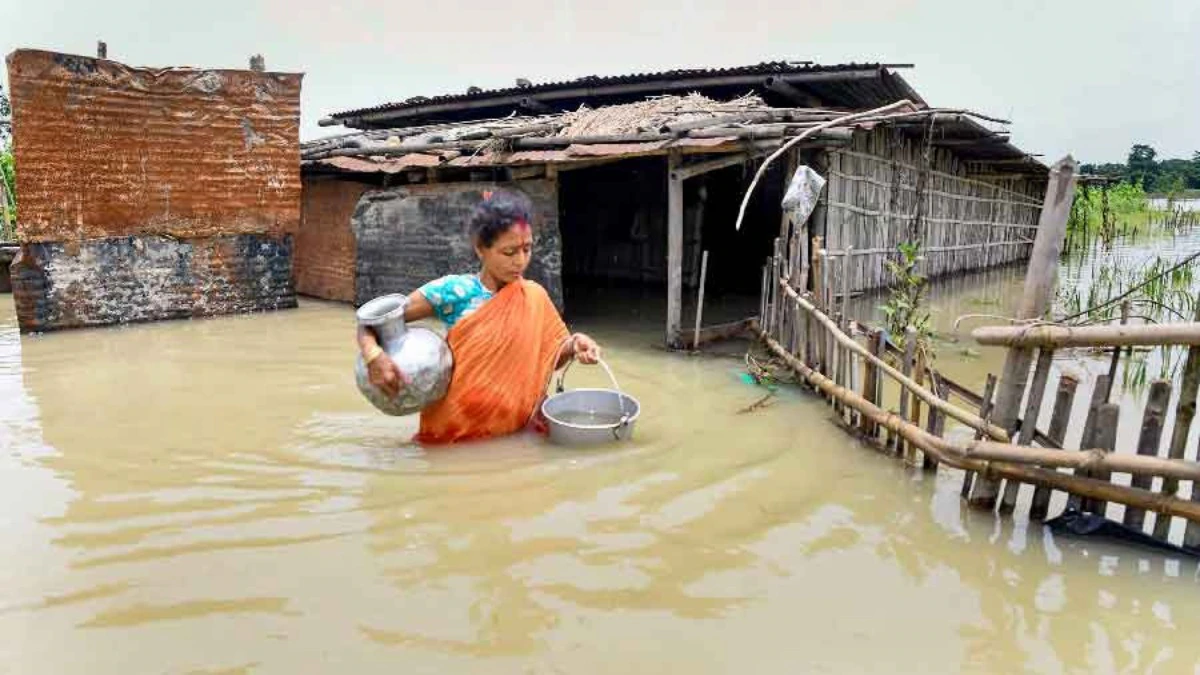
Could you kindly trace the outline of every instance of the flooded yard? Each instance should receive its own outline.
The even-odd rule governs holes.
[[[557,450],[529,436],[427,454],[407,443],[417,420],[380,416],[356,391],[352,377],[352,312],[349,306],[310,301],[289,312],[20,337],[10,296],[0,296],[0,666],[0,673],[347,673],[784,672],[1200,672],[1194,637],[1200,629],[1196,562],[1117,545],[1056,537],[1042,528],[963,509],[949,475],[913,473],[841,432],[821,400],[791,389],[755,412],[739,413],[763,394],[743,381],[741,357],[671,355],[659,349],[661,324],[628,316],[584,317],[575,326],[598,337],[620,382],[644,407],[634,443],[584,452]],[[1005,270],[934,293],[940,322],[981,294],[1003,300],[1019,288],[1019,270]],[[993,352],[953,357],[948,346],[938,364],[972,384],[1000,366]],[[605,386],[602,370],[573,368],[567,385]]]

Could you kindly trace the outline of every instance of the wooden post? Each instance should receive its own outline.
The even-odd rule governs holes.
[[[985,424],[990,424],[994,405],[994,394],[997,384],[997,379],[995,375],[988,373],[982,397],[982,402],[980,406],[980,417]],[[961,495],[965,500],[971,493],[972,487],[975,482],[974,472],[966,471],[964,475],[964,481],[962,487]],[[982,431],[977,431],[975,437],[977,441],[985,436]]]
[[[863,397],[873,405],[879,406],[879,379],[878,371],[871,360],[863,359]],[[860,425],[862,433],[873,439],[877,436],[878,426],[866,416],[861,416]],[[868,334],[868,347],[873,355],[879,356],[879,347],[882,336],[881,332],[877,330],[871,330]]]
[[[1053,359],[1053,351],[1048,349],[1040,349],[1037,360],[1027,399],[1027,403],[1021,423],[1017,444],[1022,445],[1029,445],[1034,437],[1037,423]],[[1000,507],[1002,512],[1010,512],[1015,509],[1020,485],[1012,481],[1007,481]]]
[[[780,194],[786,194],[793,173],[795,172],[798,162],[797,150],[793,149],[786,152],[783,158],[784,167],[781,190]],[[781,217],[780,230],[780,237],[786,240],[788,235],[790,217],[786,210],[783,210]]]
[[[694,336],[693,349],[699,350],[700,346],[700,332],[702,321],[702,314],[703,310],[708,256],[708,251],[704,250],[702,254],[699,287],[698,292],[697,307],[694,328]]]
[[[781,291],[780,283],[782,268],[781,239],[775,238],[773,246],[771,289],[771,307],[770,330],[777,338],[780,334],[780,321],[781,317],[780,306]]]
[[[1197,393],[1200,388],[1200,347],[1193,346],[1189,349],[1185,364],[1179,397],[1176,406],[1175,420],[1167,457],[1181,459],[1185,457],[1187,441],[1192,423],[1196,413]],[[1169,528],[1169,518],[1159,517],[1156,520],[1154,536],[1166,541]],[[1192,522],[1185,532],[1185,542],[1200,542],[1200,530]],[[1162,494],[1174,495],[1178,488],[1178,480],[1163,479]],[[1200,485],[1193,484],[1192,501],[1200,501]],[[1200,321],[1200,303],[1197,307],[1196,321]]]
[[[908,325],[905,329],[905,346],[902,367],[902,373],[906,376],[912,377],[915,363],[916,329]],[[899,415],[902,419],[909,420],[910,400],[911,396],[907,389],[900,388]],[[898,454],[903,454],[906,462],[911,462],[910,453],[915,452],[914,448],[898,438],[895,450]]]
[[[1099,412],[1106,399],[1108,391],[1108,374],[1101,374],[1096,377],[1091,396],[1080,443],[1080,449],[1091,449],[1096,447],[1096,431],[1099,418]],[[1082,498],[1078,495],[1071,495],[1068,500],[1068,508],[1082,508]],[[1085,470],[1076,471],[1076,475],[1088,477],[1090,473]]]
[[[843,252],[841,288],[841,312],[848,326],[851,317],[848,305],[851,287],[850,283],[851,269],[851,263],[853,251],[853,246],[847,246]]]
[[[929,412],[927,430],[935,436],[940,438],[944,436],[946,416],[942,412],[931,406]],[[947,401],[949,397],[949,386],[946,382],[936,379],[930,370],[929,377],[939,398]],[[923,452],[923,468],[928,471],[936,471],[938,467],[937,459],[930,452]]]
[[[1078,384],[1078,380],[1071,376],[1064,374],[1060,379],[1049,428],[1046,435],[1061,447],[1065,445],[1065,436]],[[1051,489],[1039,485],[1035,490],[1030,512],[1030,520],[1042,520],[1047,516],[1051,494]]]
[[[1016,315],[1018,319],[1040,319],[1049,308],[1054,293],[1057,270],[1066,230],[1066,226],[1074,196],[1077,164],[1068,156],[1059,161],[1052,167],[1023,291],[1023,296]],[[995,424],[1011,433],[1014,429],[1033,359],[1032,349],[1027,348],[1010,348],[1000,377],[995,408]],[[985,478],[974,482],[968,503],[974,506],[991,509],[994,505],[999,492],[999,481]]]
[[[1097,412],[1093,447],[1098,448],[1110,453],[1114,451],[1115,447],[1120,411],[1119,404],[1105,402],[1101,404]],[[1107,501],[1091,498],[1087,498],[1082,501],[1082,510],[1104,516],[1106,511]],[[1111,472],[1104,470],[1096,470],[1088,473],[1095,479],[1107,482],[1111,480]]]
[[[681,162],[680,153],[674,152],[668,156],[668,253],[667,257],[668,283],[666,341],[668,346],[674,348],[678,346],[681,325],[682,299],[682,261],[684,200],[683,179],[675,173]],[[769,280],[773,279],[773,271],[768,276]],[[768,298],[773,290],[768,288]],[[770,324],[764,323],[764,330]],[[770,321],[765,316],[764,321]]]
[[[758,318],[760,327],[765,331],[766,329],[766,307],[768,287],[769,280],[768,269],[764,264],[762,271],[762,277],[760,295],[760,301],[759,314]]]
[[[850,282],[851,259],[853,247],[848,245],[843,251],[841,287],[841,319],[839,326],[845,334],[850,334],[851,318],[848,309]],[[849,350],[840,350],[840,356],[839,369],[842,374],[842,385],[849,388],[853,389],[853,359]],[[854,412],[852,408],[846,407],[844,411],[849,424],[854,424]]]
[[[915,352],[913,379],[920,386],[926,386],[927,370],[924,359],[924,355],[920,352]],[[921,422],[922,406],[921,399],[914,394],[910,396],[910,419],[913,425],[920,427]],[[917,466],[917,447],[909,443],[907,458],[910,466]],[[934,395],[938,395],[937,389],[929,385],[929,389]],[[913,336],[915,342],[916,338],[915,332]]]
[[[1148,456],[1157,456],[1164,427],[1166,413],[1171,393],[1171,382],[1166,380],[1156,380],[1151,385],[1144,413],[1136,454]],[[1144,528],[1145,510],[1130,506],[1126,508],[1123,521],[1125,525],[1140,530]],[[1152,488],[1152,476],[1135,473],[1132,477],[1132,487],[1148,490]]]
[[[818,275],[816,282],[817,286],[816,305],[822,311],[829,314],[828,295],[829,261],[826,251],[822,248],[817,250],[817,259],[816,271]],[[819,360],[820,372],[827,376],[831,376],[833,371],[829,360],[830,356],[830,339],[826,331],[821,331],[821,338],[819,348]]]

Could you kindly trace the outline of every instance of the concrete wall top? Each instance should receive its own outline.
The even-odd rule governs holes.
[[[156,69],[132,67],[110,60],[33,50],[17,50],[7,57],[13,114],[18,191],[21,209],[20,237],[25,243],[153,234],[185,238],[256,233],[288,233],[297,230],[300,207],[299,130],[301,74],[179,68]]]

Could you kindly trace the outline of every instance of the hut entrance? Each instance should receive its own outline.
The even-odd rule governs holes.
[[[562,278],[568,315],[575,316],[633,314],[661,329],[667,316],[668,274],[668,163],[664,157],[629,160],[597,167],[559,173],[559,223],[562,240]],[[774,166],[758,185],[740,232],[733,230],[740,202],[757,166],[750,164],[726,167],[687,179],[683,185],[682,290],[683,326],[692,327],[703,251],[709,251],[704,318],[705,325],[743,319],[756,313],[761,281],[761,260],[771,252],[780,225],[783,170]]]

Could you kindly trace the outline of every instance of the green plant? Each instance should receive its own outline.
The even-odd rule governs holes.
[[[1148,323],[1165,323],[1191,320],[1195,313],[1198,300],[1194,290],[1195,268],[1191,265],[1158,256],[1139,265],[1104,264],[1095,268],[1089,280],[1083,283],[1060,287],[1057,296],[1058,311],[1072,324],[1112,323],[1121,317],[1121,305],[1127,303],[1131,320]],[[1134,353],[1123,359],[1122,382],[1129,391],[1139,391],[1146,386],[1151,360],[1158,365],[1156,377],[1169,378],[1174,375],[1187,351],[1163,346]]]
[[[916,270],[923,259],[919,242],[902,242],[897,247],[898,259],[886,261],[885,265],[893,277],[887,301],[879,307],[884,317],[885,328],[894,341],[902,348],[906,348],[907,335],[906,328],[911,326],[916,332],[916,350],[924,357],[927,364],[932,363],[934,355],[932,321],[924,299],[928,280]]]
[[[0,199],[7,199],[7,220],[4,216],[4,209],[0,207],[0,241],[10,241],[15,239],[16,206],[15,175],[15,166],[13,156],[9,148],[5,148],[0,154],[0,179],[3,183],[4,190],[0,190]]]

